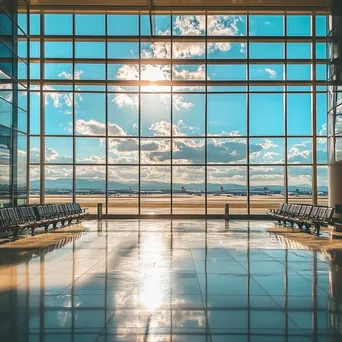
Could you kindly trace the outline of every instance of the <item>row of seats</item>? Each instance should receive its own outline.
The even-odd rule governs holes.
[[[60,222],[62,226],[70,224],[74,221],[78,222],[83,219],[86,214],[86,210],[81,208],[79,204],[75,203],[71,203],[67,204],[49,204],[30,206],[23,206],[4,208],[0,208],[0,232],[12,232],[15,238],[21,230],[30,229],[33,236],[35,228],[44,227],[46,232],[51,224],[55,229]]]
[[[332,223],[333,216],[334,212],[333,208],[322,206],[318,206],[303,204],[287,204],[283,203],[285,204],[281,204],[278,210],[271,209],[267,214],[274,218],[278,220],[279,223],[283,222],[284,226],[288,221],[293,229],[295,223],[301,230],[305,227],[305,232],[310,232],[310,227],[314,227],[315,231],[314,232],[318,237],[320,234],[320,227],[324,226],[325,227]]]

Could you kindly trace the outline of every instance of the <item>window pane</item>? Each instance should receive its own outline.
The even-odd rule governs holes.
[[[246,135],[247,130],[246,126],[247,114],[247,99],[246,94],[207,94],[208,118],[208,135],[220,135],[231,136]]]
[[[72,202],[73,182],[72,183],[73,175],[73,166],[45,166],[45,203],[68,203]]]
[[[292,59],[311,59],[312,57],[312,44],[310,43],[306,43],[300,42],[302,43],[287,43],[287,58]]]
[[[312,128],[311,119],[312,113],[311,94],[287,94],[287,125],[288,135],[312,135]]]
[[[303,65],[288,64],[287,67],[287,79],[290,80],[303,80],[308,81],[312,79],[312,73],[311,75],[312,66],[307,64]]]
[[[316,58],[319,59],[327,59],[327,44],[325,43],[316,43]]]
[[[139,104],[139,98],[138,94],[123,93],[119,92],[120,93],[108,94],[108,134],[111,135],[121,136],[130,135],[137,136],[139,132],[138,125],[139,121],[138,118],[139,112],[138,108]]]
[[[105,117],[105,94],[97,93],[77,93],[76,98],[77,105],[76,108],[76,134],[83,135],[105,135],[106,130]],[[116,127],[111,127],[108,129],[116,129]]]
[[[262,136],[284,135],[284,98],[283,94],[250,94],[250,135]]]
[[[153,139],[141,139],[141,164],[171,164],[171,139],[155,138]]]
[[[327,164],[328,160],[327,147],[327,138],[317,138],[317,163],[320,164]]]
[[[40,163],[40,137],[31,137],[30,140],[30,163]]]
[[[108,166],[108,214],[138,214],[139,208],[139,166]]]
[[[141,180],[140,184],[141,188],[141,214],[171,214],[171,198],[170,194],[171,190],[171,168],[168,166],[144,166],[140,168],[141,176]]]
[[[249,144],[249,148],[250,164],[284,164],[284,139],[278,138],[251,138]]]
[[[33,134],[40,134],[40,93],[36,92],[31,92],[30,95],[30,133]]]
[[[153,41],[155,42],[142,42],[141,45],[141,58],[144,59],[170,59],[171,57],[171,44],[172,43],[163,41],[164,42]]]
[[[171,96],[168,94],[142,94],[141,97],[141,134],[144,136],[171,136]]]
[[[45,138],[45,163],[50,164],[69,164],[73,162],[73,139],[64,137],[62,138],[57,138]]]
[[[208,80],[224,80],[231,81],[235,80],[238,81],[242,81],[246,80],[247,75],[246,72],[246,65],[242,64],[228,65],[212,65],[208,64],[207,67],[207,74]],[[197,78],[200,79],[200,77]]]
[[[173,146],[172,155],[174,164],[205,164],[205,140],[196,138],[180,138],[178,139],[173,139]]]
[[[321,81],[326,81],[327,79],[327,65],[325,64],[320,64],[316,65],[316,80]]]
[[[173,135],[176,136],[199,136],[204,135],[205,127],[205,94],[173,94],[172,98],[173,104]]]
[[[139,164],[139,140],[131,138],[124,138],[122,139],[108,139],[108,163],[113,164]]]
[[[196,166],[173,166],[173,205],[172,210],[173,214],[205,214],[205,168]]]
[[[228,42],[214,42],[210,41],[207,45],[207,49],[208,59],[246,59],[247,57],[247,43],[245,42],[240,43]]]
[[[312,204],[312,167],[304,166],[289,166],[288,169],[288,199],[289,203]]]
[[[72,64],[62,63],[45,63],[45,79],[64,79],[69,80],[73,79],[73,73]]]
[[[40,198],[40,166],[34,166],[30,165],[30,184],[29,203],[30,205],[34,204],[38,204],[41,203]],[[3,184],[2,181],[1,184]],[[3,197],[0,198],[3,199]]]
[[[178,36],[203,36],[205,33],[205,16],[201,15],[174,15],[173,17],[172,15],[173,31],[173,35]]]
[[[82,64],[76,63],[75,66],[76,70],[75,74],[75,78],[76,80],[80,79],[85,80],[105,80],[106,75],[105,72],[106,68],[105,64]],[[91,90],[90,87],[86,89],[87,85],[81,85],[76,87],[74,87],[78,90]],[[94,87],[93,85],[93,89],[97,90],[95,85]],[[104,91],[104,86],[103,89]]]
[[[282,65],[274,64],[254,65],[253,64],[249,66],[250,74],[250,80],[266,80],[264,81],[270,80],[274,81],[275,80],[283,80],[284,78],[284,65]]]
[[[45,134],[52,134],[63,135],[72,134],[73,124],[72,125],[73,117],[72,119],[73,107],[73,97],[72,93],[63,93],[51,91],[44,93],[45,105]]]
[[[224,205],[229,202],[230,208],[230,213],[235,214],[247,214],[247,168],[239,166],[237,167],[215,166],[215,167],[207,167],[208,191],[207,200],[208,214],[224,214]]]
[[[75,23],[76,31],[76,35],[104,35],[105,33],[105,16],[103,15],[85,15],[81,14],[83,15],[76,15],[75,17],[76,25]]]
[[[318,194],[317,200],[317,204],[319,205],[328,206],[328,167],[326,166],[318,166],[317,169],[317,196]]]
[[[246,16],[222,15],[207,15],[207,26],[208,24],[207,32],[208,36],[246,36],[246,30],[247,18]]]
[[[327,111],[328,113],[327,106],[327,95],[325,94],[320,94],[320,93],[316,95],[316,113],[317,127],[316,134],[320,136],[324,136],[327,135]]]
[[[317,15],[316,18],[316,35],[319,36],[326,36],[327,34],[327,17],[324,15]]]
[[[166,36],[171,35],[171,16],[169,15],[152,15],[152,28],[153,32],[151,32],[151,28],[150,17],[149,15],[142,15],[140,16],[141,20],[141,35],[145,36],[149,35],[160,36]]]
[[[172,69],[173,79],[174,80],[187,81],[200,80],[205,80],[205,66],[203,65],[174,65]]]
[[[97,211],[97,204],[102,202],[102,213],[105,213],[106,209],[105,190],[105,166],[76,166],[75,172],[76,176],[76,202],[78,203],[83,207],[87,207],[90,214],[95,214]]]
[[[139,80],[139,69],[138,65],[124,64],[108,64],[107,67],[108,70],[107,73],[108,80]]]
[[[284,43],[255,43],[251,42],[250,45],[250,49],[249,51],[251,60],[252,59],[283,59],[285,51],[284,47]]]
[[[75,58],[105,58],[105,43],[103,42],[75,42]]]
[[[62,42],[45,42],[45,58],[72,58],[73,49],[72,44],[72,42],[64,41]]]
[[[82,164],[105,164],[105,143],[103,139],[97,138],[76,138],[76,162]]]
[[[45,19],[44,17],[45,25],[45,34],[48,35],[72,35],[73,28],[72,27],[72,18],[73,18],[71,14],[45,14]]]
[[[257,167],[250,167],[250,210],[251,214],[265,214],[270,208],[275,209],[279,208],[279,205],[284,202],[284,166],[259,166]]]
[[[205,43],[203,42],[180,42],[174,41],[173,44],[173,54],[172,58],[177,59],[204,59],[205,57]]]
[[[108,58],[123,59],[137,59],[139,56],[139,47],[138,42],[108,42]]]
[[[208,164],[246,164],[247,162],[246,156],[247,152],[247,139],[237,138],[226,138],[228,139],[221,138],[216,139],[208,139],[207,154],[208,152]]]
[[[288,163],[291,164],[312,164],[312,139],[308,138],[289,138],[288,141]]]
[[[136,36],[139,34],[138,15],[108,15],[107,18],[108,31],[108,35],[113,35],[132,36]]]
[[[284,36],[284,17],[277,15],[249,15],[250,35],[253,36]]]
[[[287,35],[290,36],[310,36],[311,34],[311,16],[305,15],[288,15],[287,18]]]
[[[40,33],[40,14],[30,14],[30,35],[39,35]],[[45,16],[45,20],[46,22],[46,18]]]

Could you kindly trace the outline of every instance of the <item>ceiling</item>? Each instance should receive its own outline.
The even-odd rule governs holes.
[[[98,10],[109,10],[129,12],[130,11],[146,11],[150,9],[156,12],[161,11],[190,11],[194,10],[199,11],[207,10],[215,11],[226,10],[226,11],[239,9],[244,10],[249,9],[255,11],[269,9],[287,10],[292,11],[309,9],[316,10],[327,10],[329,4],[329,0],[30,0],[33,9],[35,8],[57,10],[57,9]]]

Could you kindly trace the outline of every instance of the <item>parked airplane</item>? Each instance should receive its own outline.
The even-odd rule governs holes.
[[[186,193],[184,194],[194,195],[201,196],[204,192],[205,191],[199,190],[186,190],[184,186],[182,186],[181,189],[180,193]]]
[[[142,190],[141,189],[140,194],[147,195],[160,194],[164,194],[164,191],[160,190],[148,190],[146,191]],[[129,186],[130,190],[129,192],[132,194],[139,194],[139,191],[137,190],[133,190],[131,186],[130,187]]]

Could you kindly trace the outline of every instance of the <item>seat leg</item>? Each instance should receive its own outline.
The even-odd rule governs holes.
[[[49,231],[48,230],[49,225],[45,225],[45,232]]]
[[[315,230],[316,236],[320,236],[320,225],[319,224],[315,226]]]
[[[34,233],[35,227],[31,227],[31,236],[34,236]]]

